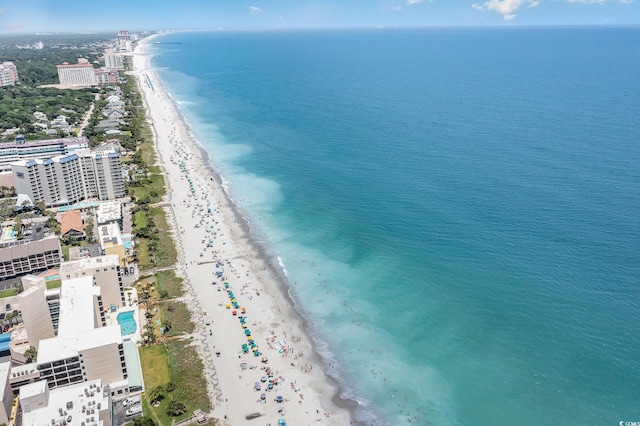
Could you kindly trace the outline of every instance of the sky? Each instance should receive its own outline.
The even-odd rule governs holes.
[[[137,0],[0,0],[0,33],[15,33],[45,31],[76,32],[125,29],[133,30],[238,28],[309,28],[427,26],[574,25],[640,25],[640,0],[155,0],[151,1]]]

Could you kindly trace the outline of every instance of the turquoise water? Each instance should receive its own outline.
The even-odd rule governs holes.
[[[616,424],[640,419],[639,295],[640,253],[640,95],[640,32],[637,28],[473,29],[183,33],[163,36],[163,40],[183,43],[153,45],[153,64],[227,183],[232,197],[251,221],[255,243],[267,248],[286,269],[292,292],[331,374],[342,384],[342,398],[357,402],[356,417],[366,424],[450,424],[483,425]]]
[[[123,336],[126,336],[134,334],[137,328],[136,322],[134,318],[134,311],[128,311],[124,312],[118,314],[117,319],[119,326],[120,324],[121,331]]]

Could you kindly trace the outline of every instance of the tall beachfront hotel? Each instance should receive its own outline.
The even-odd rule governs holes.
[[[18,75],[17,70],[15,66],[12,62],[4,62],[0,64],[0,87],[7,86],[15,85],[18,81]]]
[[[99,151],[91,151],[87,149],[77,151],[71,154],[51,158],[26,160],[16,162],[11,165],[13,180],[17,193],[27,195],[34,203],[41,201],[47,206],[59,206],[73,204],[88,198],[98,198],[102,200],[109,200],[121,198],[125,196],[124,180],[121,171],[119,154],[115,150]]]
[[[67,86],[76,86],[83,87],[98,85],[93,65],[86,60],[87,59],[78,59],[78,64],[70,64],[66,62],[60,65],[57,65],[57,68],[60,84]]]

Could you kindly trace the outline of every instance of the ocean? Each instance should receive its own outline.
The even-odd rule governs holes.
[[[233,201],[250,221],[254,242],[268,250],[286,274],[296,306],[305,317],[330,374],[341,384],[341,397],[356,403],[355,416],[365,424],[512,425],[611,425],[640,420],[640,71],[640,29],[632,27],[520,28],[477,28],[193,32],[162,35],[152,47],[152,64],[222,177]]]

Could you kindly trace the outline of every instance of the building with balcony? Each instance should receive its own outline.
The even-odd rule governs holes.
[[[108,386],[104,386],[102,381],[97,379],[61,388],[52,389],[48,386],[46,381],[41,381],[20,387],[19,397],[22,414],[22,426],[42,425],[59,426],[70,424],[75,424],[89,426],[110,426],[115,424],[111,400],[111,394]]]
[[[89,150],[79,150],[72,154],[48,158],[13,162],[11,166],[14,184],[17,193],[27,195],[34,203],[41,201],[47,206],[70,205],[89,198],[98,198],[102,200],[121,198],[125,196],[124,180],[121,172],[119,155],[115,150],[93,152]]]
[[[0,87],[9,86],[15,85],[18,81],[18,75],[17,70],[13,62],[4,62],[0,64]]]
[[[93,257],[67,262],[63,262],[60,266],[60,276],[62,281],[82,277],[93,277],[93,283],[101,288],[101,296],[105,309],[110,309],[113,307],[120,308],[125,306],[125,299],[120,262],[118,256],[114,254],[103,256]],[[61,305],[60,309],[61,311],[65,308]]]
[[[40,271],[59,266],[62,260],[62,253],[59,239],[54,235],[37,240],[25,240],[5,245],[0,251],[0,278],[8,278],[31,273],[35,271]]]
[[[70,64],[66,62],[60,65],[57,65],[57,70],[59,78],[60,84],[65,86],[82,87],[88,87],[97,85],[96,75],[92,64],[91,64],[85,59],[78,59],[78,64]]]
[[[0,173],[11,173],[11,164],[21,160],[48,158],[61,155],[67,155],[77,151],[89,148],[89,139],[83,136],[78,137],[74,137],[55,139],[31,141],[25,141],[23,137],[19,137],[13,142],[8,142],[0,143]]]

